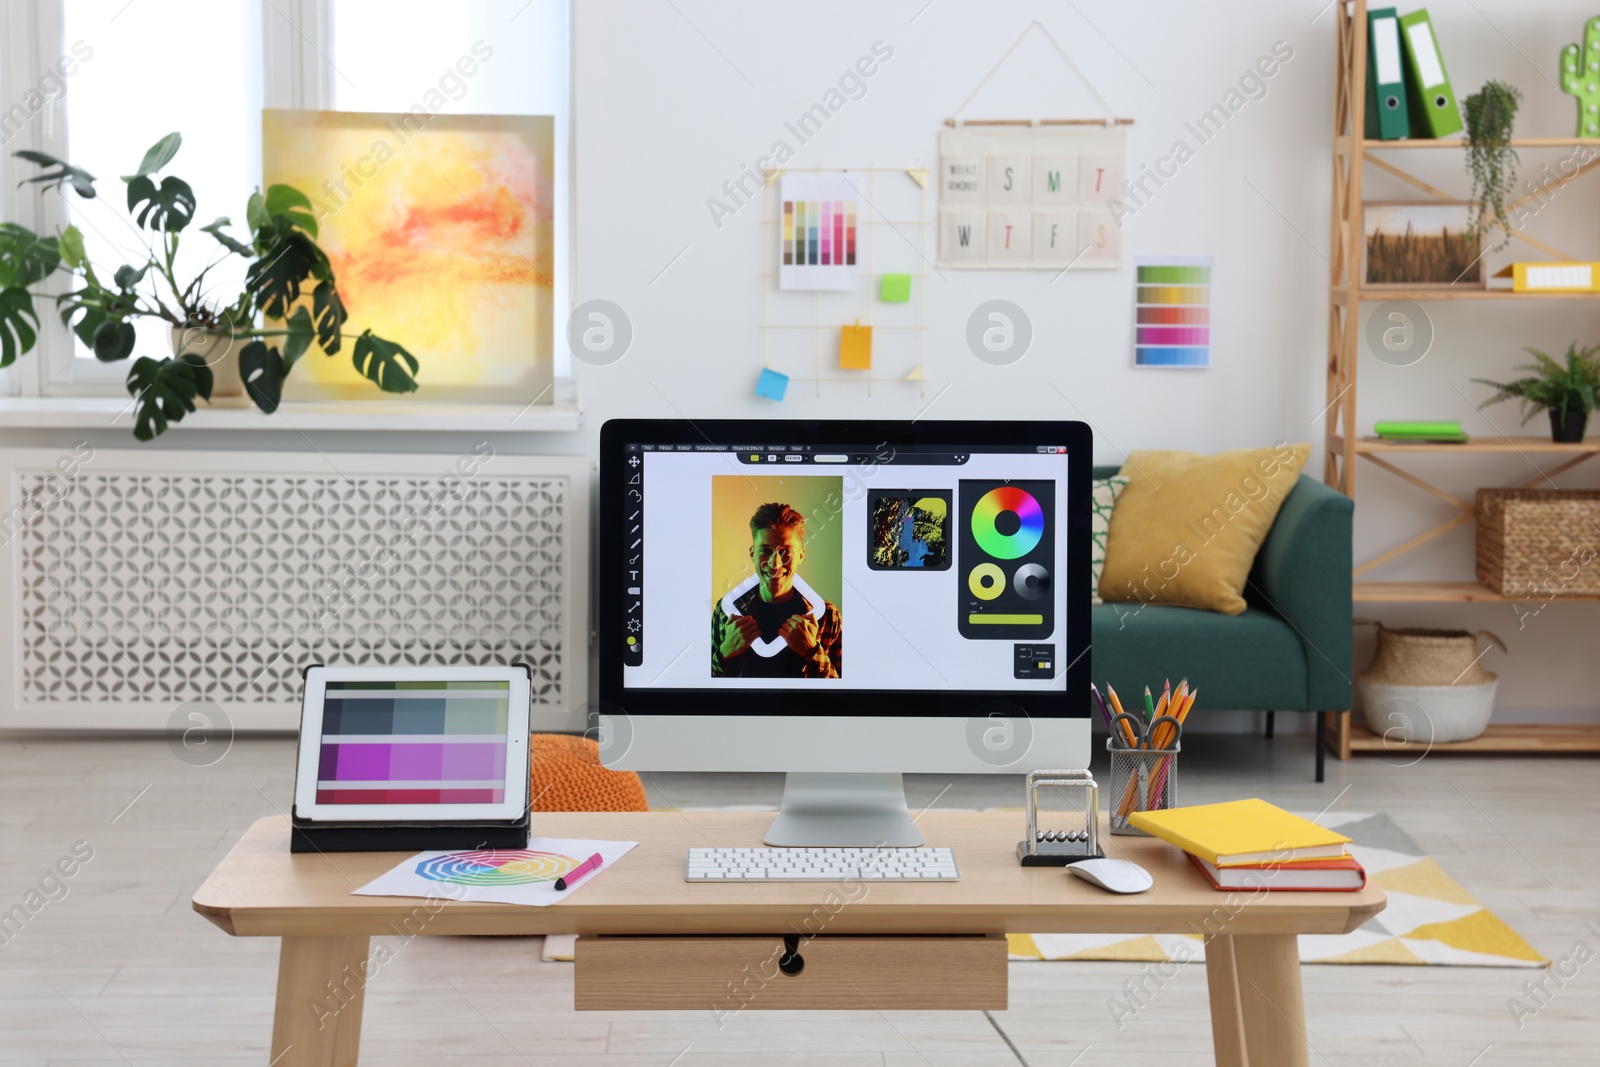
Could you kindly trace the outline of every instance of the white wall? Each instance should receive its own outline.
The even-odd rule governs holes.
[[[1095,427],[1097,461],[1113,464],[1134,448],[1212,450],[1308,439],[1317,447],[1309,472],[1320,477],[1327,309],[1334,13],[1316,0],[1294,3],[979,3],[972,0],[899,0],[869,4],[824,0],[778,8],[709,0],[581,0],[576,20],[578,299],[608,298],[625,308],[636,332],[631,352],[615,365],[577,369],[590,429],[609,416],[1088,419]],[[782,124],[816,102],[846,68],[881,39],[892,57],[796,156],[793,166],[935,164],[938,129],[1033,18],[1042,21],[1119,113],[1137,119],[1128,136],[1130,172],[1186,139],[1197,153],[1125,226],[1126,255],[1215,255],[1215,366],[1203,373],[1142,371],[1131,368],[1131,270],[1069,273],[944,271],[929,279],[928,385],[879,388],[794,386],[781,406],[751,395],[761,356],[760,208],[752,203],[717,228],[705,202],[786,134]],[[1429,304],[1436,344],[1421,364],[1399,370],[1362,356],[1359,424],[1383,417],[1460,417],[1475,435],[1515,426],[1514,409],[1472,410],[1486,392],[1469,378],[1505,374],[1524,344],[1561,349],[1568,341],[1597,342],[1593,305],[1577,301],[1498,307]],[[1459,97],[1493,77],[1511,81],[1526,94],[1518,133],[1558,137],[1573,132],[1575,104],[1554,87],[1558,49],[1580,36],[1590,3],[1438,0],[1428,5]],[[1387,622],[1494,629],[1512,645],[1510,658],[1491,653],[1507,715],[1592,708],[1594,605],[1554,605],[1519,627],[1509,606],[1366,606]],[[1093,98],[1036,32],[963,113],[965,118],[1097,116]],[[1359,471],[1357,559],[1402,540],[1449,513],[1373,467]],[[990,367],[967,351],[963,328],[974,306],[996,296],[1020,303],[1034,323],[1034,348],[1015,366]],[[1561,195],[1531,226],[1534,233],[1578,256],[1597,255],[1600,218],[1592,178]],[[1204,146],[1185,128],[1279,40],[1294,57]],[[1467,529],[1412,565],[1400,562],[1371,577],[1470,577],[1472,537]],[[1459,494],[1535,473],[1516,456],[1487,463],[1442,460],[1431,467]],[[1464,198],[1468,189],[1461,151],[1391,154],[1391,158]],[[1367,198],[1412,199],[1412,190],[1369,167]],[[1524,153],[1530,171],[1560,153]],[[1594,484],[1576,473],[1562,484]]]
[[[608,299],[626,309],[635,334],[630,352],[611,366],[575,365],[586,427],[575,435],[491,435],[500,451],[592,452],[601,421],[615,417],[1083,418],[1095,426],[1097,461],[1116,464],[1132,448],[1230,449],[1286,439],[1313,441],[1312,476],[1320,476],[1328,266],[1334,14],[1317,0],[1288,3],[980,3],[973,0],[814,1],[781,7],[715,0],[578,0],[575,25],[577,300]],[[753,204],[716,227],[705,201],[766,152],[787,121],[813,104],[880,39],[894,55],[795,157],[795,166],[935,165],[938,129],[1033,18],[1040,19],[1119,112],[1137,119],[1129,134],[1129,168],[1153,162],[1182,137],[1199,151],[1125,227],[1126,267],[1116,272],[1029,273],[945,271],[929,280],[926,388],[799,387],[779,406],[751,394],[761,362],[761,211]],[[1556,350],[1571,340],[1596,342],[1594,304],[1560,300],[1507,307],[1428,305],[1438,337],[1422,363],[1399,370],[1362,356],[1360,424],[1388,416],[1460,417],[1475,435],[1516,424],[1513,408],[1472,412],[1484,391],[1468,379],[1506,373],[1525,342]],[[1519,134],[1561,136],[1572,132],[1576,105],[1554,87],[1557,52],[1595,11],[1577,0],[1437,0],[1429,5],[1454,82],[1465,96],[1492,76],[1512,81],[1526,94]],[[1513,648],[1485,662],[1504,675],[1502,713],[1592,715],[1594,605],[1556,605],[1519,625],[1508,606],[1366,606],[1386,622],[1495,629]],[[1207,372],[1135,371],[1131,366],[1131,261],[1138,255],[1215,255],[1216,354]],[[964,113],[966,118],[1095,116],[1095,101],[1036,32]],[[1359,471],[1357,559],[1373,555],[1447,513],[1369,466]],[[987,366],[966,349],[964,324],[975,305],[998,296],[1022,304],[1036,329],[1032,351],[1014,366]],[[1593,176],[1564,193],[1533,223],[1533,232],[1579,256],[1600,256]],[[1183,125],[1211,106],[1278,40],[1294,49],[1291,59],[1210,143],[1198,147]],[[471,448],[474,435],[311,435],[327,451],[431,448],[452,456]],[[1517,458],[1420,464],[1462,494],[1534,473]],[[1413,566],[1397,564],[1372,577],[1470,577],[1471,535],[1463,530]],[[180,428],[155,446],[212,449],[313,446],[298,434],[207,435]],[[1467,193],[1459,151],[1395,154],[1434,184]],[[0,443],[58,445],[89,435],[102,446],[132,446],[124,432],[0,433]],[[1410,198],[1405,187],[1369,168],[1368,198]],[[1560,156],[1524,153],[1530,165]],[[1594,484],[1580,472],[1562,484]]]

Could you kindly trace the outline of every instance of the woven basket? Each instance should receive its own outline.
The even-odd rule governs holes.
[[[1600,490],[1479,489],[1477,493],[1476,573],[1479,583],[1503,596],[1545,599],[1561,595],[1600,594]]]
[[[1504,652],[1508,651],[1503,641],[1491,632],[1416,628],[1389,629],[1377,620],[1354,619],[1356,625],[1374,625],[1377,629],[1377,645],[1373,660],[1360,678],[1373,682],[1395,685],[1430,686],[1477,685],[1496,680],[1497,676],[1483,667],[1478,639],[1486,637]]]
[[[1354,684],[1361,709],[1370,731],[1386,740],[1429,743],[1466,741],[1481,734],[1487,727],[1493,711],[1498,676],[1483,667],[1479,639],[1486,638],[1505,652],[1507,646],[1492,632],[1412,628],[1390,629],[1377,620],[1355,619],[1357,625],[1375,625],[1378,635],[1376,652],[1367,670],[1357,675]]]

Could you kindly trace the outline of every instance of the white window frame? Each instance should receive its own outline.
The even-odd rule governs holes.
[[[332,19],[328,0],[260,0],[264,107],[321,110],[332,105],[331,74],[325,58],[332,46]],[[0,394],[27,397],[124,397],[127,366],[121,362],[103,365],[75,358],[75,339],[48,304],[39,303],[40,337],[36,349],[0,373]],[[0,151],[0,218],[17,222],[41,234],[52,233],[66,222],[60,198],[17,183],[36,174],[36,168],[13,157],[15,150],[30,149],[66,158],[66,124],[62,98],[71,91],[70,78],[65,91],[49,99],[44,108]],[[0,109],[8,108],[40,83],[41,73],[64,52],[63,0],[3,0],[0,11]],[[568,65],[564,99],[558,121],[558,210],[566,221],[559,234],[566,275],[556,292],[558,314],[571,311],[576,252],[570,191],[573,172],[572,93],[572,6],[565,7]],[[568,376],[557,381],[557,403],[570,398],[571,381]],[[552,347],[561,348],[566,340],[558,324]],[[62,277],[56,277],[50,287],[59,290]]]

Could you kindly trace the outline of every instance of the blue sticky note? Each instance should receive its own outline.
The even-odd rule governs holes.
[[[783,401],[789,381],[788,376],[765,367],[761,372],[755,390],[756,395],[768,398],[777,401]]]

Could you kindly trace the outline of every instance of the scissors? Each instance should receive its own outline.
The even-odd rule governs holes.
[[[1114,715],[1112,721],[1113,735],[1120,741],[1125,741],[1128,735],[1118,728],[1118,722],[1125,722],[1138,743],[1131,747],[1150,750],[1159,725],[1163,723],[1172,724],[1172,743],[1176,743],[1181,736],[1182,723],[1176,718],[1169,715],[1161,715],[1147,723],[1141,718],[1125,712]],[[1129,748],[1124,744],[1118,747]]]

